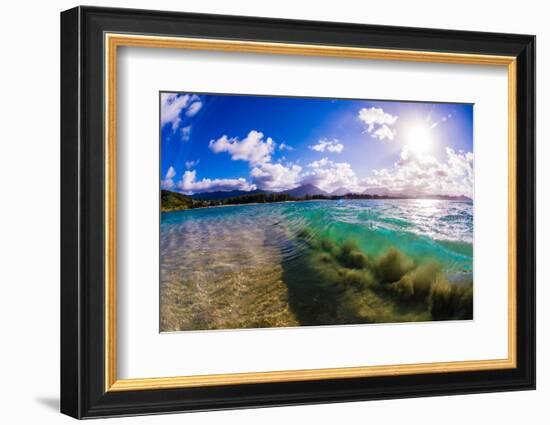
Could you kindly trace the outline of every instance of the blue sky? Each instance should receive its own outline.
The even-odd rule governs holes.
[[[473,195],[473,105],[390,101],[182,93],[162,92],[160,96],[161,171],[161,187],[189,194],[206,191],[239,189],[279,191],[310,183],[330,192],[342,187],[357,193],[388,193]]]

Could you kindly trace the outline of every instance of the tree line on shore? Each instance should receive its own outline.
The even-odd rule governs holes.
[[[255,191],[254,193],[244,194],[218,199],[203,199],[198,196],[193,196],[185,195],[180,193],[162,189],[161,192],[161,211],[164,212],[216,206],[267,203],[295,201],[320,200],[359,199],[415,199],[419,197],[401,195],[391,196],[364,194],[357,194],[351,193],[344,195],[332,195],[318,194],[299,196],[294,196],[288,193],[271,193]],[[422,199],[469,200],[469,198],[461,196],[433,196],[429,197],[422,197]]]

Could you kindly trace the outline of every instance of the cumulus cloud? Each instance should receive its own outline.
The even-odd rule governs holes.
[[[293,151],[294,149],[293,147],[284,143],[280,143],[278,148],[282,151],[285,150],[289,151]]]
[[[473,153],[454,150],[450,148],[446,148],[446,157],[443,162],[430,155],[420,155],[411,151],[406,146],[402,149],[400,157],[391,169],[382,169],[374,170],[372,176],[359,183],[367,189],[385,189],[392,193],[401,193],[411,195],[452,195],[456,196],[463,195],[473,197]]]
[[[181,133],[182,139],[184,142],[189,141],[191,133],[191,125],[187,125],[189,126],[184,127],[181,129]]]
[[[162,93],[161,96],[161,125],[171,124],[172,130],[175,131],[179,126],[181,122],[181,114],[184,110],[186,116],[191,117],[195,115],[202,107],[202,102],[198,96],[194,94]]]
[[[308,164],[307,166],[311,168],[321,168],[329,164],[332,164],[332,160],[331,162],[327,157],[325,157],[319,160],[315,161],[314,161]]]
[[[265,163],[255,166],[251,171],[252,182],[262,190],[281,191],[291,189],[304,184],[311,184],[316,186],[325,191],[330,192],[341,187],[354,191],[358,188],[358,180],[350,164],[343,162],[334,162],[325,157],[307,164],[305,171],[300,165],[290,163],[285,165],[278,163]]]
[[[186,169],[191,169],[196,167],[200,162],[200,160],[192,160],[188,161],[185,161],[185,165]]]
[[[266,162],[259,164],[252,168],[251,173],[252,181],[259,189],[274,191],[281,191],[293,188],[299,185],[300,175],[302,170],[301,166],[294,164],[288,164],[285,166],[279,162],[275,164]]]
[[[173,166],[170,166],[163,180],[161,180],[161,188],[170,190],[174,188],[175,184],[173,178],[175,177],[176,173],[176,172]]]
[[[228,152],[233,160],[239,160],[248,161],[252,166],[259,164],[269,162],[275,146],[275,142],[269,137],[265,139],[263,133],[255,130],[251,130],[245,139],[240,140],[236,137],[230,138],[225,135],[216,140],[210,140],[209,145],[210,149],[215,153]]]
[[[370,107],[372,108],[362,108],[359,112],[359,119],[368,125],[367,130],[371,133],[375,128],[376,126],[387,125],[393,125],[397,121],[398,117],[385,112],[384,112],[382,108]]]
[[[329,139],[320,139],[317,145],[309,146],[310,150],[311,149],[318,152],[325,152],[325,151],[333,153],[340,153],[344,150],[344,145],[337,139],[327,140]]]
[[[470,189],[464,194],[471,196],[473,191],[473,163],[474,157],[472,152],[465,152],[461,151],[457,152],[451,148],[447,147],[446,150],[447,156],[449,177],[461,182],[466,189]]]
[[[276,191],[280,191],[292,188],[297,186],[302,167],[294,164],[288,164],[284,165],[279,161],[275,163],[272,162],[272,155],[277,145],[273,139],[269,137],[266,138],[262,132],[251,130],[243,140],[236,137],[230,138],[226,135],[209,142],[209,146],[212,151],[216,153],[226,152],[230,155],[232,160],[238,160],[247,161],[250,167],[250,175],[253,186],[265,190]],[[279,150],[293,150],[290,146],[283,144],[279,145]]]
[[[256,186],[247,182],[245,178],[231,179],[214,179],[204,178],[201,180],[196,180],[196,170],[187,170],[183,175],[181,180],[177,184],[177,188],[184,193],[191,194],[198,192],[223,191],[240,190],[248,191],[256,189]]]
[[[190,104],[185,113],[187,117],[192,117],[197,114],[202,107],[202,102],[199,100],[197,100]]]
[[[392,140],[393,140],[395,136],[395,132],[389,127],[385,124],[383,125],[372,132],[372,136],[381,140],[387,139]]]
[[[269,137],[265,137],[263,133],[253,130],[242,140],[235,137],[231,138],[225,135],[216,140],[210,141],[209,146],[214,153],[227,152],[233,160],[247,161],[250,166],[250,175],[252,184],[262,190],[275,191],[282,191],[294,188],[302,184],[313,184],[324,190],[329,191],[344,186],[350,189],[357,187],[357,179],[349,163],[335,163],[326,157],[308,164],[306,173],[298,163],[284,163],[281,159],[272,162],[272,155],[277,145],[281,151],[282,144],[278,145]],[[318,145],[309,147],[319,152],[341,152],[344,146],[336,140],[321,139]]]
[[[367,125],[366,131],[373,137],[382,140],[386,139],[393,140],[395,136],[395,131],[392,127],[399,118],[386,112],[381,108],[371,107],[369,108],[362,108],[358,114],[358,118]]]
[[[309,170],[301,176],[301,184],[312,184],[325,191],[330,192],[343,187],[353,192],[359,192],[360,190],[357,177],[350,164],[345,162],[336,162],[332,161],[327,158],[323,158],[308,164]]]

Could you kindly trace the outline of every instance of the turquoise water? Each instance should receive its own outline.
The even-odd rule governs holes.
[[[471,202],[432,200],[341,200],[337,201],[311,201],[231,206],[162,213],[160,235],[161,331],[301,326],[327,324],[374,323],[472,318],[472,271],[473,207]]]
[[[161,227],[161,259],[163,254],[170,256],[169,247],[181,244],[201,251],[205,255],[213,255],[217,252],[235,248],[235,241],[231,241],[232,234],[242,241],[261,238],[268,251],[275,251],[281,254],[283,261],[288,261],[300,256],[304,248],[303,243],[295,237],[305,228],[309,230],[312,237],[329,237],[338,242],[354,239],[366,253],[376,256],[393,246],[420,262],[430,258],[441,263],[448,276],[472,272],[473,202],[436,200],[340,200],[336,201],[314,201],[232,206],[163,213]],[[226,246],[219,241],[228,241]]]

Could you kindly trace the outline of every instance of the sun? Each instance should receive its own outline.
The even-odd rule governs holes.
[[[420,122],[415,122],[408,127],[405,132],[405,142],[408,146],[410,150],[418,154],[423,154],[429,152],[433,144],[433,140],[432,129],[428,123]]]

